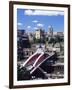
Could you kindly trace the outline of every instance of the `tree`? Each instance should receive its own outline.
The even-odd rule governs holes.
[[[63,50],[63,48],[61,44],[61,42],[64,42],[64,38],[57,35],[56,38],[56,42],[60,44],[60,50]]]
[[[50,39],[48,37],[44,40],[48,41]]]
[[[20,80],[30,80],[31,78],[30,72],[28,71],[27,70],[25,67],[20,68],[20,66],[18,64],[17,71],[17,79]]]
[[[52,43],[53,45],[54,47],[54,45],[56,42],[57,41],[53,38],[51,38],[48,42],[48,43]]]
[[[57,35],[55,39],[57,40],[55,41],[59,43],[62,42],[65,40],[63,38]]]

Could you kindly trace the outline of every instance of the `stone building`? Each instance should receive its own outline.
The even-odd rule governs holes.
[[[37,29],[35,33],[35,38],[38,39],[43,39],[44,37],[44,30],[40,29]]]

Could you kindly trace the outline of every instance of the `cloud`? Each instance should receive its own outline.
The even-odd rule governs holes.
[[[31,22],[36,23],[39,21],[35,20]]]
[[[32,28],[30,27],[32,26],[27,26],[28,29]]]
[[[31,10],[25,10],[24,13],[26,15],[30,15],[34,12]]]
[[[59,11],[49,10],[25,10],[24,13],[26,15],[42,15],[53,16],[64,15],[64,12],[63,11]]]
[[[43,27],[44,25],[45,24],[38,23],[37,26],[39,27]]]
[[[18,26],[22,26],[23,24],[19,22],[17,24]]]
[[[32,29],[36,30],[39,28],[35,27]]]

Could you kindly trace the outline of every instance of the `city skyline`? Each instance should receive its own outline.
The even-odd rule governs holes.
[[[64,30],[64,12],[60,11],[50,11],[38,10],[34,9],[36,10],[26,9],[17,9],[17,29],[23,29],[27,31],[25,32],[34,32],[36,29],[41,28],[45,30],[45,32],[48,32],[48,26],[52,25],[51,26],[53,27],[53,31],[58,32],[63,32]]]

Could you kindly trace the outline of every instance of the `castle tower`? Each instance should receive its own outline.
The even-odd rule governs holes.
[[[51,36],[52,38],[53,34],[53,27],[52,26],[48,26],[48,36]]]

